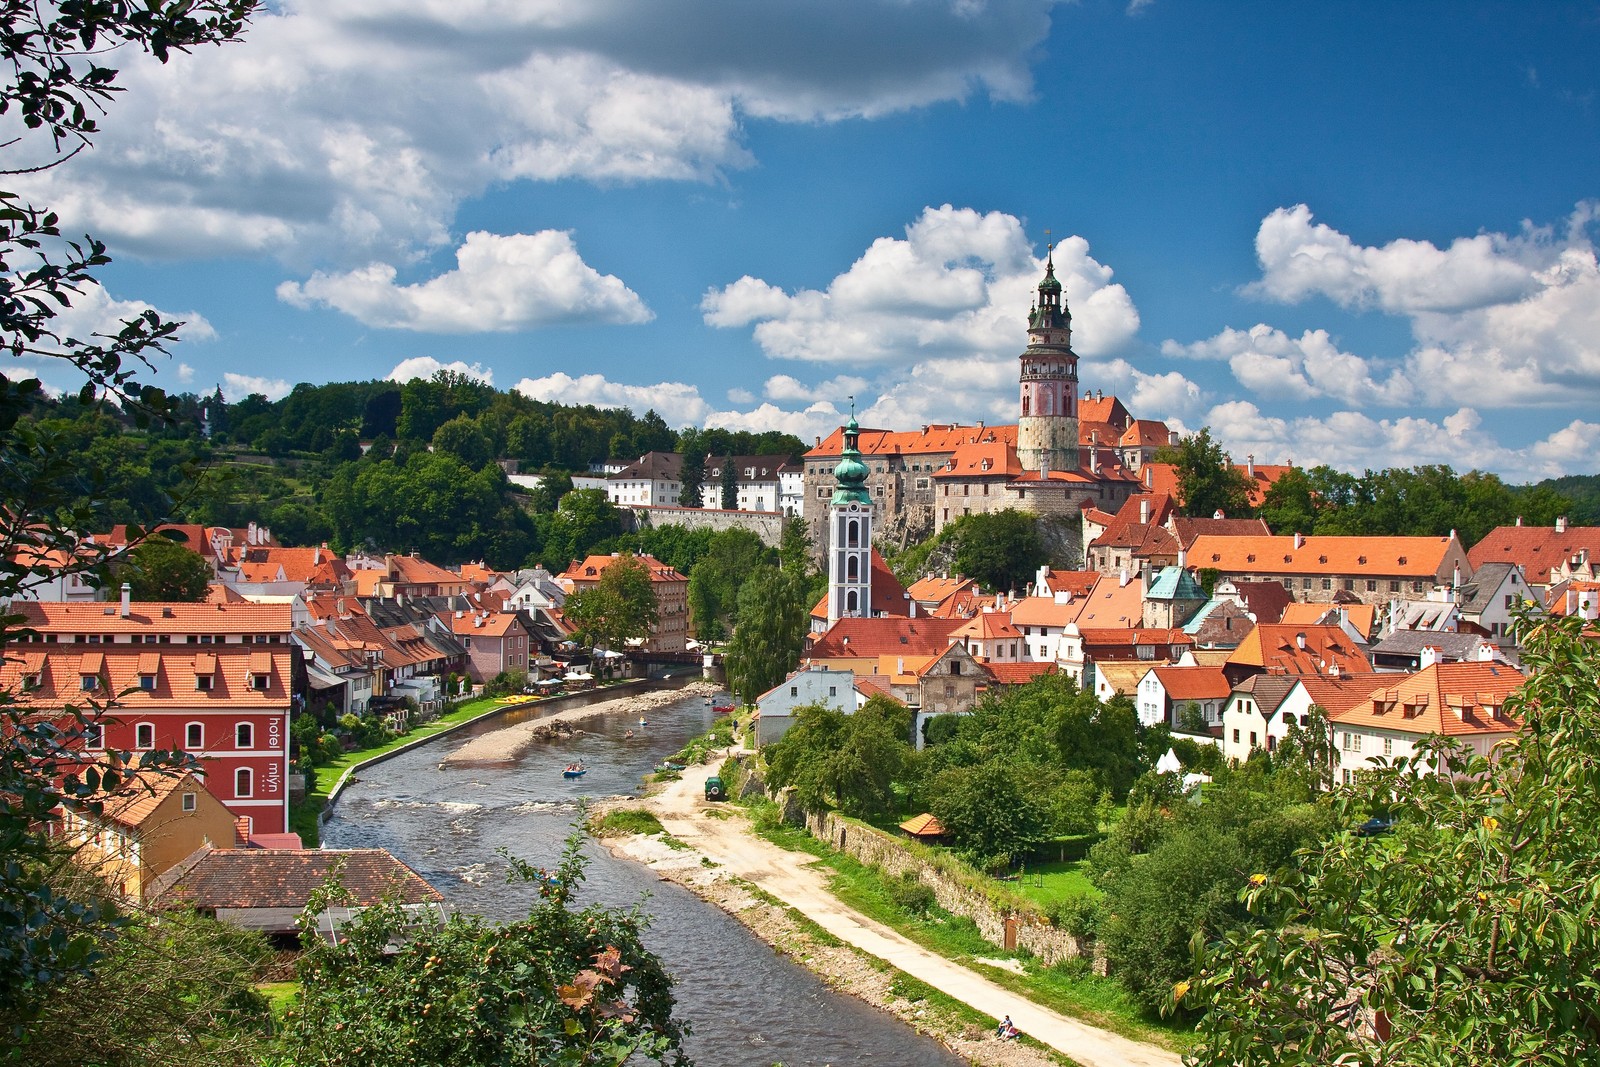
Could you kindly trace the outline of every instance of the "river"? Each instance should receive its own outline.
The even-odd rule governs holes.
[[[366,769],[341,796],[321,835],[327,847],[384,847],[409,864],[461,909],[501,920],[525,915],[531,888],[505,880],[506,865],[497,852],[501,847],[536,865],[554,865],[583,798],[635,793],[649,769],[709,727],[715,715],[703,697],[652,710],[648,726],[639,726],[637,713],[611,712],[578,722],[581,732],[568,740],[535,745],[517,764],[440,768],[440,760],[472,736],[502,724],[485,723]],[[830,990],[810,972],[778,955],[731,917],[678,886],[659,881],[646,869],[591,845],[585,897],[627,907],[643,899],[652,921],[645,940],[674,974],[678,1016],[690,1024],[687,1050],[700,1067],[816,1067],[862,1063],[914,1067],[954,1067],[964,1062],[937,1043],[853,997]],[[563,780],[560,768],[578,758],[589,768],[583,779]]]

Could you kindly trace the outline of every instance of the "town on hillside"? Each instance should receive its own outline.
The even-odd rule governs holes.
[[[572,477],[556,497],[613,515],[564,543],[576,550],[564,566],[497,566],[375,546],[284,545],[264,520],[233,526],[178,522],[76,533],[71,543],[15,545],[8,559],[24,577],[7,607],[19,624],[0,670],[0,685],[27,718],[66,721],[90,704],[63,769],[131,757],[116,787],[66,796],[52,814],[53,834],[130,906],[193,909],[301,945],[297,918],[335,869],[357,908],[394,900],[412,917],[449,913],[441,890],[383,849],[323,850],[302,836],[318,766],[401,735],[476,696],[541,698],[622,678],[722,672],[748,713],[748,740],[771,786],[799,787],[798,803],[898,824],[900,837],[952,850],[1013,881],[1046,851],[1109,841],[1158,787],[1162,812],[1184,795],[1198,801],[1222,769],[1306,764],[1318,789],[1352,786],[1400,761],[1439,772],[1438,739],[1490,761],[1527,728],[1515,696],[1529,678],[1519,638],[1538,617],[1570,617],[1590,640],[1600,636],[1600,527],[1512,520],[1466,542],[1460,532],[1366,535],[1271,527],[1275,488],[1305,478],[1295,467],[1206,454],[1156,420],[1135,418],[1116,397],[1082,389],[1062,287],[1048,258],[1019,359],[1016,424],[867,429],[852,419],[801,455],[645,453],[635,462]],[[979,769],[945,765],[953,740],[983,734],[982,713],[1025,705],[1031,697],[1094,708],[1072,770],[1047,772],[1053,800],[1010,836],[995,838],[951,800],[956,780]],[[1186,970],[1178,952],[1147,968],[1073,899],[1004,923],[1001,950],[1055,927],[1076,931],[1047,953],[1090,954],[1152,1013]],[[893,724],[894,744],[929,755],[927,780],[893,778],[898,757],[830,794],[808,794],[794,764],[829,729],[818,760],[839,755],[851,721]],[[1035,809],[998,778],[976,800],[978,809]],[[1194,503],[1206,476],[1224,481],[1237,512]],[[178,773],[140,766],[141,753],[178,753],[195,761]],[[552,477],[509,475],[536,495]],[[1115,861],[1095,850],[1096,871],[1116,871]],[[1001,752],[996,774],[1024,762]],[[333,911],[318,920],[337,938]]]

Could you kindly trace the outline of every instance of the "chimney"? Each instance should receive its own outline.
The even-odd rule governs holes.
[[[124,582],[121,586],[120,614],[123,619],[129,617],[131,609],[131,583]]]
[[[1421,649],[1419,661],[1419,669],[1425,669],[1439,663],[1442,657],[1442,650],[1439,646],[1427,645]]]
[[[905,672],[905,660],[903,656],[897,658],[897,674],[903,675]]]
[[[257,524],[253,521],[248,523],[246,530],[246,538],[247,544],[252,545],[258,544],[258,537]]]
[[[316,566],[322,562],[321,549],[320,547],[314,547],[313,552],[313,565]]]
[[[1555,522],[1555,532],[1558,534],[1565,534],[1567,527],[1567,516],[1558,516]]]
[[[1340,666],[1336,663],[1328,666],[1326,676],[1332,679],[1337,679],[1341,677],[1342,672]]]
[[[1150,520],[1150,507],[1148,498],[1140,500],[1140,524],[1148,524]]]
[[[1302,651],[1306,649],[1307,645],[1306,635],[1302,632],[1296,634],[1296,644],[1298,649]]]
[[[1177,566],[1181,569],[1186,569],[1187,564],[1186,559],[1187,554],[1185,549],[1180,548],[1177,557]]]
[[[1496,645],[1486,642],[1481,644],[1478,649],[1477,658],[1478,662],[1492,662],[1497,661],[1500,657],[1500,650]]]
[[[1126,587],[1130,579],[1129,571],[1124,567],[1120,572],[1119,583],[1119,587]]]
[[[1515,521],[1515,526],[1520,527],[1523,525],[1523,515],[1517,515]]]
[[[1153,487],[1153,475],[1152,470],[1148,465],[1144,469],[1144,483],[1147,488]]]
[[[1296,531],[1294,535],[1294,548],[1297,550],[1304,546],[1304,536],[1300,532]]]
[[[1249,479],[1253,480],[1255,476],[1254,458],[1253,454],[1247,454],[1246,474]]]
[[[1090,469],[1092,473],[1098,473],[1099,465],[1098,449],[1091,447],[1090,454]]]
[[[240,849],[247,848],[249,844],[249,833],[250,821],[248,817],[241,816],[234,819],[234,847]]]
[[[1220,509],[1214,510],[1213,519],[1221,520],[1225,518],[1225,513]]]

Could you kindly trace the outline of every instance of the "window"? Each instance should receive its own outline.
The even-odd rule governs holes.
[[[1368,579],[1365,584],[1365,590],[1368,592],[1375,592],[1377,588],[1377,584],[1376,580]]]
[[[140,723],[136,725],[135,744],[136,749],[148,750],[154,748],[154,727],[152,723]]]
[[[1324,590],[1332,590],[1332,578],[1322,578],[1321,587]]]
[[[1257,738],[1257,734],[1255,731],[1251,731],[1249,736],[1250,742],[1250,746],[1253,748],[1257,747],[1258,742]]]
[[[1516,607],[1516,594],[1506,594],[1503,599],[1505,608],[1510,609]]]
[[[240,799],[252,796],[252,774],[250,770],[242,768],[235,772],[235,796]]]
[[[1343,582],[1344,589],[1348,591],[1354,591],[1355,587],[1355,580],[1347,577]]]
[[[1384,756],[1392,756],[1393,752],[1393,738],[1385,737],[1383,740],[1383,752]]]
[[[196,811],[196,794],[192,792],[184,792],[182,795],[181,807],[184,812]]]
[[[189,749],[198,749],[203,748],[203,741],[204,729],[202,723],[187,723],[186,730],[185,747]]]
[[[96,723],[89,723],[84,726],[84,735],[85,747],[89,749],[102,749],[104,745],[104,737],[102,724]]]
[[[1396,593],[1400,591],[1401,583],[1396,580],[1391,580],[1389,583],[1389,592]]]
[[[236,723],[236,737],[235,744],[237,748],[245,749],[253,747],[253,724],[246,722]]]
[[[789,695],[792,697],[798,697],[798,686],[791,686],[790,688]]]
[[[1411,585],[1412,591],[1419,593],[1424,591],[1424,582],[1420,580],[1414,580]]]
[[[212,691],[214,678],[210,675],[196,675],[195,682],[195,687],[197,691]]]
[[[90,674],[80,676],[80,689],[85,692],[97,690],[99,681],[98,676]]]
[[[837,697],[837,686],[829,686],[829,697]]]
[[[1349,769],[1344,769],[1342,772],[1342,781],[1344,785],[1351,785],[1353,778],[1353,772]]]
[[[1313,582],[1311,578],[1303,578],[1301,586],[1303,590],[1311,590]]]
[[[950,675],[959,675],[963,672],[961,671],[962,664],[958,661],[952,661],[950,665]]]

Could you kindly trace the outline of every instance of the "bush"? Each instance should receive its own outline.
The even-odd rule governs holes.
[[[897,880],[888,880],[887,885],[888,892],[895,905],[908,914],[923,915],[936,903],[933,889],[922,882],[911,872],[906,872]]]
[[[663,833],[664,830],[659,820],[654,814],[643,809],[631,808],[618,808],[608,812],[590,824],[595,836],[604,837],[625,834],[651,835]]]
[[[1075,937],[1082,938],[1091,936],[1094,931],[1099,909],[1099,902],[1086,894],[1055,899],[1047,906],[1047,916],[1051,925]]]

